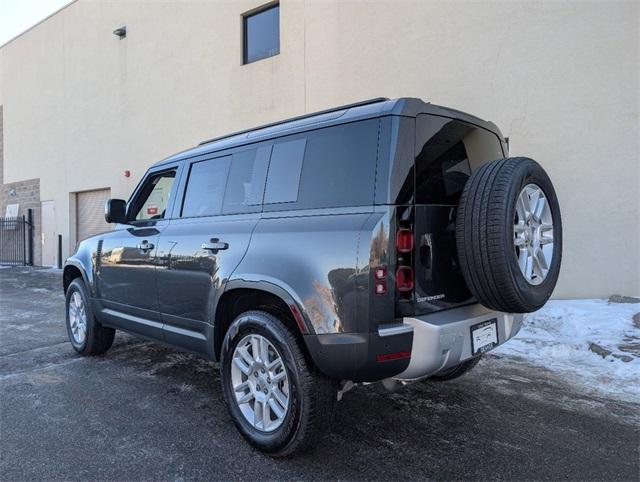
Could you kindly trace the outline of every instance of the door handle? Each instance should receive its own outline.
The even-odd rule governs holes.
[[[154,248],[154,244],[149,242],[145,240],[140,244],[137,245],[137,249],[145,253],[148,251],[153,249]]]
[[[219,238],[212,238],[209,242],[201,244],[201,249],[211,251],[215,254],[220,250],[225,250],[229,247],[228,243],[219,241]]]

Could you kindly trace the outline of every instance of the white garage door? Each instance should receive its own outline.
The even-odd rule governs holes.
[[[91,236],[111,229],[109,224],[105,222],[104,213],[105,202],[110,198],[110,189],[103,189],[76,193],[76,201],[77,239],[81,240]]]

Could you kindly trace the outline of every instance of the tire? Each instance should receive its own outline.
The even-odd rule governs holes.
[[[477,357],[467,360],[447,370],[438,373],[428,378],[429,381],[447,381],[455,379],[465,374],[474,368],[479,362],[482,356],[477,356]]]
[[[220,369],[223,396],[233,421],[238,430],[250,444],[273,457],[282,457],[308,449],[313,442],[317,441],[331,421],[337,394],[337,383],[321,374],[305,357],[297,337],[276,316],[260,311],[248,311],[237,317],[227,331],[222,347]],[[272,364],[278,355],[283,364],[274,366],[273,372],[267,369],[265,374],[260,373],[262,363],[253,357],[255,338],[262,348],[264,339],[269,344],[267,357]],[[270,399],[267,423],[258,421],[258,425],[249,421],[252,417],[255,422],[256,413],[264,415],[257,397],[268,390],[269,394],[264,396]],[[287,386],[282,380],[275,386],[266,382],[265,377],[281,377],[282,370],[278,366],[283,367],[286,372]],[[272,405],[281,408],[286,405],[285,414],[280,420]],[[250,384],[242,392],[235,389],[241,381]],[[276,403],[283,395],[287,396],[287,404]],[[245,358],[241,355],[243,346],[251,357]],[[241,367],[252,366],[248,374],[242,371]],[[238,398],[246,397],[249,401],[240,404]],[[255,363],[246,363],[247,359],[253,359]],[[258,378],[250,378],[254,374],[258,374]]]
[[[456,223],[456,237],[458,257],[464,278],[471,292],[479,302],[491,309],[504,312],[523,313],[536,311],[544,305],[551,295],[556,284],[560,270],[562,250],[562,229],[560,211],[556,194],[548,175],[538,163],[528,158],[508,158],[487,163],[474,172],[465,186],[459,202]]]
[[[76,352],[86,356],[93,356],[105,353],[112,345],[115,334],[115,329],[105,327],[97,321],[91,309],[89,302],[89,297],[84,283],[79,277],[72,281],[67,290],[65,307],[66,309],[66,326],[69,339]],[[79,336],[78,324],[83,324],[78,322],[78,318],[74,318],[74,315],[84,316],[84,332],[83,336]],[[82,306],[82,310],[78,306],[78,300],[81,300]]]

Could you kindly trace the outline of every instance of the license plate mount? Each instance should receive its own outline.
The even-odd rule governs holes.
[[[492,349],[498,345],[499,341],[498,337],[497,318],[493,318],[476,324],[470,327],[471,341],[471,351],[473,356],[484,353]]]

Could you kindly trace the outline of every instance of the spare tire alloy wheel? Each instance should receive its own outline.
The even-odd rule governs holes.
[[[231,369],[231,381],[234,391],[236,402],[246,420],[255,428],[261,431],[270,432],[278,428],[283,423],[289,408],[289,380],[282,358],[274,346],[264,337],[258,334],[248,334],[237,344],[233,353],[233,361]]]
[[[528,184],[521,190],[516,202],[516,210],[514,222],[514,243],[515,253],[521,272],[526,280],[533,285],[538,285],[544,281],[549,271],[550,266],[553,260],[553,219],[550,206],[546,196],[542,189],[537,184]]]

